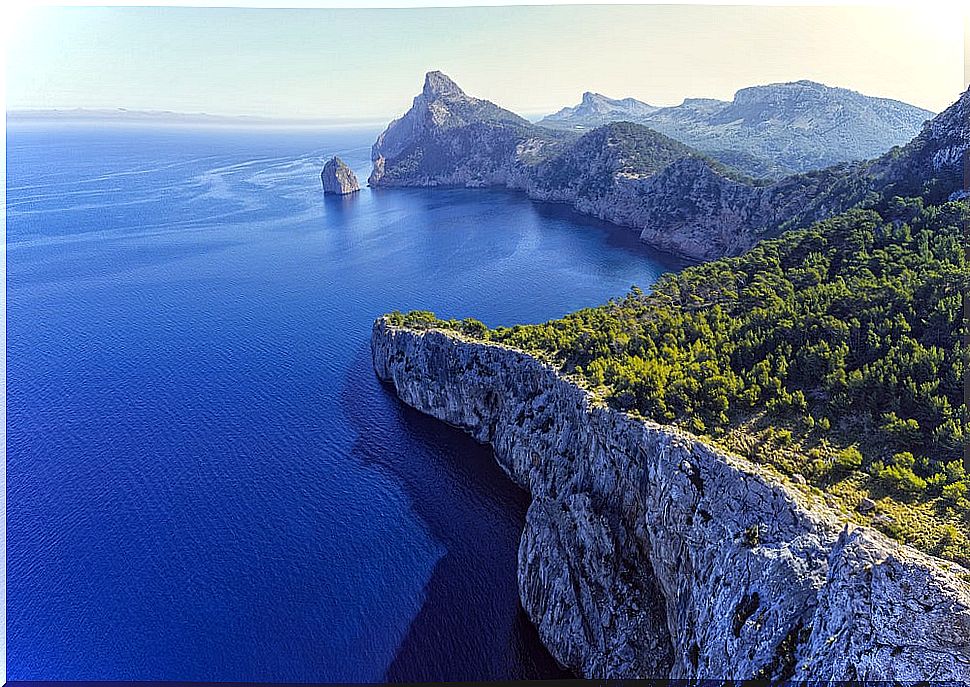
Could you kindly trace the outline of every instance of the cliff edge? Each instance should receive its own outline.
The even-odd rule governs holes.
[[[500,466],[532,496],[517,558],[520,599],[546,646],[561,663],[585,678],[696,678],[836,681],[847,680],[970,680],[970,592],[963,569],[902,546],[869,529],[844,526],[831,512],[807,507],[799,495],[748,462],[712,448],[688,434],[598,405],[586,392],[532,356],[500,345],[465,340],[450,331],[402,329],[380,318],[372,331],[374,369],[409,406],[464,429],[493,448]]]

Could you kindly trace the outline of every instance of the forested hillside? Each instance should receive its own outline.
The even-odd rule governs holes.
[[[394,316],[399,323],[420,327],[435,326],[522,349],[551,362],[611,405],[663,423],[676,424],[789,476],[806,491],[899,539],[970,566],[970,484],[961,459],[968,415],[962,389],[967,362],[961,299],[970,277],[963,246],[963,231],[970,219],[970,204],[964,201],[926,207],[921,199],[894,198],[867,209],[856,209],[758,245],[741,257],[721,259],[664,276],[647,295],[636,288],[624,298],[544,324],[489,330],[476,320],[442,321],[423,311]]]

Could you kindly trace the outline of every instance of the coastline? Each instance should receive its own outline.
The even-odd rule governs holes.
[[[376,321],[371,345],[375,370],[409,406],[457,426],[493,447],[497,462],[533,497],[519,549],[518,574],[521,601],[546,645],[561,664],[587,678],[726,676],[736,679],[970,679],[970,589],[958,576],[962,568],[893,542],[871,529],[848,527],[824,508],[809,508],[797,494],[753,464],[709,446],[686,433],[597,405],[584,391],[538,360],[511,348],[466,340],[438,330],[419,332]]]

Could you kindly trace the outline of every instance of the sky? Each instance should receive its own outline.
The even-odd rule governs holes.
[[[468,7],[389,9],[269,9],[168,7],[44,7],[25,10],[7,39],[6,109],[57,108],[117,108],[312,118],[385,118],[405,112],[428,70],[440,68],[468,92],[529,116],[577,103],[583,91],[592,90],[613,97],[634,97],[659,106],[679,104],[685,97],[731,98],[737,89],[756,84],[807,79],[901,100],[938,112],[954,101],[965,86],[964,18],[955,6],[924,4],[920,6],[837,7],[650,5]]]

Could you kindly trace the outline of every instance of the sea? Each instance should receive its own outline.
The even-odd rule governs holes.
[[[12,680],[148,680],[301,682],[526,679],[564,676],[519,605],[515,556],[529,498],[498,468],[488,447],[405,406],[374,376],[369,349],[371,325],[383,312],[416,309],[498,325],[540,322],[617,297],[681,265],[639,243],[635,233],[581,217],[562,205],[538,204],[512,191],[455,189],[364,189],[350,197],[324,197],[319,172],[329,156],[339,155],[365,184],[376,126],[291,129],[76,122],[10,122],[6,137],[7,493],[7,679]]]

